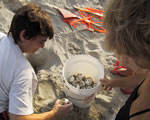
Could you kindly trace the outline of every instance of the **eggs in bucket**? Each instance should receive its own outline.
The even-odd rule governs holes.
[[[90,89],[96,86],[96,82],[95,81],[92,77],[84,76],[83,74],[79,73],[72,75],[70,77],[69,76],[67,80],[69,83],[70,84],[75,87],[79,89]]]
[[[104,78],[104,69],[102,64],[95,58],[89,55],[77,55],[68,59],[65,64],[62,71],[64,83],[64,91],[68,99],[75,105],[81,108],[85,108],[90,106],[92,103],[95,96],[99,89],[100,83],[100,81],[99,80]],[[91,100],[87,102],[86,100],[89,96],[93,96],[93,98]]]

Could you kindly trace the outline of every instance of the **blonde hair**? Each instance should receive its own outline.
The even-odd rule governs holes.
[[[109,1],[106,5],[104,12],[104,26],[107,32],[106,33],[106,39],[105,39],[107,47],[111,50],[112,50],[118,53],[119,54],[125,54],[131,56],[141,56],[146,57],[150,59],[150,0],[109,0]]]

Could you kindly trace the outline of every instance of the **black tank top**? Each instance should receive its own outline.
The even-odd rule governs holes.
[[[129,115],[131,105],[138,96],[138,90],[141,85],[143,82],[138,86],[136,87],[128,99],[125,104],[120,110],[117,115],[115,120],[130,120],[130,118],[135,116],[146,112],[150,112],[150,109],[146,109],[135,113],[131,115]]]

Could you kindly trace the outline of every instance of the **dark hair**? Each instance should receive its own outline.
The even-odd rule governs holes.
[[[19,36],[21,31],[24,30],[25,30],[24,34],[24,38],[26,39],[30,39],[38,35],[47,36],[50,40],[53,37],[54,33],[51,21],[49,16],[46,12],[42,10],[40,6],[33,3],[30,3],[17,10],[12,20],[10,28],[8,34],[9,35],[11,34],[14,39],[16,44],[17,44],[20,39]]]
[[[112,50],[119,54],[125,54],[131,56],[143,56],[149,58],[150,58],[150,0],[109,0],[108,4],[106,4],[106,7],[104,11],[104,26],[107,32],[106,33],[106,39],[105,39],[107,47]]]

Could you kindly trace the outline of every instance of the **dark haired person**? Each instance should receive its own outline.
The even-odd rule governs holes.
[[[108,48],[116,53],[121,56],[126,55],[133,59],[136,64],[137,65],[141,68],[148,69],[148,72],[150,69],[150,0],[109,0],[108,4],[106,6],[104,16],[104,25],[107,32],[106,35],[106,44]],[[150,73],[148,73],[148,74],[145,79],[140,79],[136,80],[136,79],[124,82],[125,83],[121,85],[128,86],[135,88],[131,95],[128,99],[125,104],[120,110],[117,115],[115,120],[149,120],[150,118],[150,98],[149,94],[150,88]],[[105,79],[101,81],[103,85],[108,85],[109,80]],[[114,84],[119,86],[120,85],[119,81],[115,81]]]
[[[49,15],[44,11],[37,5],[33,3],[30,3],[17,10],[13,18],[8,35],[0,33],[0,120],[53,120],[60,116],[65,115],[72,110],[72,103],[65,105],[61,105],[59,100],[57,100],[54,106],[51,111],[39,114],[34,114],[33,111],[32,99],[37,85],[37,80],[36,75],[28,60],[24,57],[23,53],[32,53],[36,52],[39,48],[43,48],[45,43],[48,38],[50,39],[53,37],[54,33],[51,21]]]

